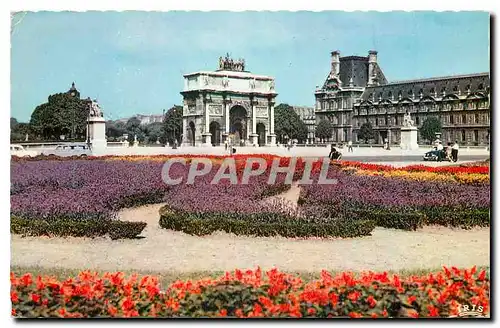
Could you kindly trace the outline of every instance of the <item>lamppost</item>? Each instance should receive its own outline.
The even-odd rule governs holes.
[[[176,129],[176,114],[177,108],[174,107],[173,112],[173,132],[174,136],[173,137],[174,140],[172,149],[177,149]]]
[[[164,141],[166,141],[166,137],[165,124],[165,109],[162,109],[162,114],[163,130],[164,134],[163,138],[164,136]],[[163,143],[163,146],[165,146],[165,143]]]

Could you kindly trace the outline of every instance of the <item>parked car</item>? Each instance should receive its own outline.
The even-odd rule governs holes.
[[[12,144],[11,146],[10,144],[10,150],[11,156],[26,157],[34,157],[38,155],[37,151],[27,150],[21,145]]]
[[[438,150],[434,148],[433,150],[426,152],[422,159],[425,161],[438,161],[439,150],[438,152]],[[441,152],[441,160],[444,161],[452,161],[452,159],[447,157],[446,155],[447,151],[447,147],[444,147],[442,151]]]
[[[54,149],[46,150],[42,152],[45,155],[52,155],[64,157],[75,156],[85,157],[91,155],[91,151],[88,146],[89,145],[82,143],[77,144],[69,144],[59,145]]]

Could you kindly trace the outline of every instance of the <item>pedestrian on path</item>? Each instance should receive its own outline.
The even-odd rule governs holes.
[[[352,141],[351,139],[348,143],[348,152],[353,152],[353,146]]]
[[[440,141],[437,145],[436,150],[437,148],[438,162],[441,162],[443,158],[443,154],[444,150],[443,146],[441,142]]]
[[[458,140],[456,140],[452,148],[452,156],[453,162],[457,162],[458,160],[458,153],[459,147]]]

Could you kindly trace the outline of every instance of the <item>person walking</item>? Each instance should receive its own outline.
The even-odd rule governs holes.
[[[332,143],[331,148],[329,155],[329,159],[332,160],[339,160],[341,157],[341,153],[334,147],[337,145],[333,144]]]
[[[448,161],[452,161],[452,146],[451,142],[448,142],[445,153],[446,157],[447,162]]]
[[[348,152],[353,152],[353,146],[352,141],[351,139],[348,143]]]
[[[224,142],[225,146],[225,151],[227,151],[228,147],[228,143],[227,138]]]
[[[459,147],[458,140],[456,140],[452,148],[452,156],[453,162],[457,162],[458,160],[458,155]]]
[[[441,162],[443,157],[443,146],[441,142],[438,143],[436,148],[438,153],[437,152],[438,158],[438,162]]]

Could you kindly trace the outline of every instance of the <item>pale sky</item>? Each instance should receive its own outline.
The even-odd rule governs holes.
[[[97,98],[108,119],[128,117],[134,114],[161,114],[162,110],[182,102],[183,74],[203,70],[217,70],[219,56],[229,53],[236,58],[245,58],[247,69],[253,73],[274,76],[276,80],[277,102],[293,105],[314,106],[314,87],[322,84],[330,70],[330,51],[339,50],[342,56],[355,55],[366,56],[371,49],[377,50],[379,63],[389,81],[483,72],[489,72],[489,12],[391,12],[387,13],[365,12],[283,12],[45,12],[18,14],[13,21],[23,20],[12,31],[11,94],[11,115],[21,121],[27,121],[36,106],[47,101],[48,95],[67,91],[74,80],[83,97]]]

